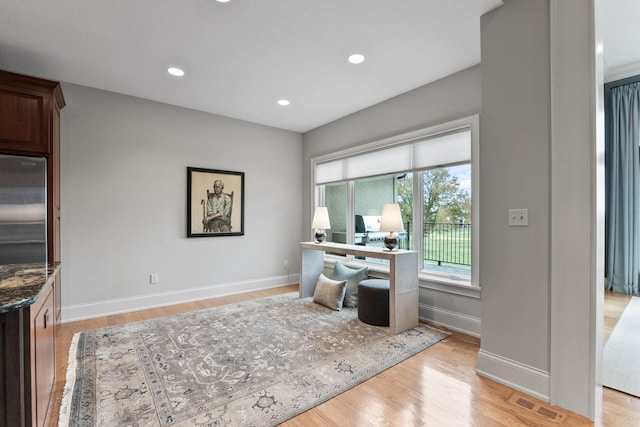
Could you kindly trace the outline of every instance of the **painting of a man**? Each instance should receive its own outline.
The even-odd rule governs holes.
[[[213,193],[207,192],[208,196],[208,199],[206,203],[206,216],[203,220],[204,230],[206,232],[231,232],[231,218],[232,200],[230,195],[223,193],[224,185],[223,180],[215,180],[213,186]]]
[[[187,237],[244,236],[244,172],[229,171],[191,167],[187,167]]]

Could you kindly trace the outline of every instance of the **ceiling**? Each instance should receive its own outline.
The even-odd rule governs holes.
[[[600,0],[601,8],[600,19],[603,42],[603,56],[605,80],[609,81],[640,74],[640,26],[637,21],[640,16],[640,0]]]
[[[227,3],[210,0],[121,0],[99,1],[73,0],[0,0],[0,69],[112,91],[299,132],[307,131],[480,62],[480,16],[502,4],[502,0],[231,0]],[[636,27],[622,23],[620,19],[640,16],[640,3],[636,0],[605,0],[605,69],[621,69],[633,63],[640,63],[640,43],[631,48],[623,47],[638,39]],[[366,59],[359,65],[350,64],[346,58],[353,53],[363,53]],[[165,70],[171,66],[183,68],[186,74],[180,78],[169,75]],[[626,11],[618,19],[609,7]],[[280,99],[290,100],[290,106],[282,107],[276,103]]]

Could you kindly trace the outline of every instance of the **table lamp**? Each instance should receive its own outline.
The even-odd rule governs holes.
[[[393,233],[396,232],[404,231],[403,223],[401,215],[399,204],[384,204],[382,212],[380,227],[380,231],[387,232],[390,233],[384,237],[384,246],[390,251],[392,251],[398,247],[398,237]]]
[[[325,229],[330,229],[330,223],[329,218],[328,211],[327,207],[316,207],[311,227],[315,229],[315,239],[316,243],[324,242],[326,238],[326,234]]]

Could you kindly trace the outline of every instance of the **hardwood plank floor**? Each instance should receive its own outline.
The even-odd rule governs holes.
[[[477,353],[480,347],[480,339],[453,331],[450,337],[398,365],[322,404],[284,423],[284,427],[315,426],[455,426],[604,426],[628,427],[640,425],[640,399],[604,388],[604,410],[595,424],[581,416],[551,405],[475,374]],[[56,395],[52,425],[57,425],[58,413],[65,381],[69,345],[74,334],[81,331],[233,303],[297,290],[297,285],[279,288],[100,318],[64,324],[58,330]],[[626,305],[622,296],[606,294],[605,309],[607,337]]]

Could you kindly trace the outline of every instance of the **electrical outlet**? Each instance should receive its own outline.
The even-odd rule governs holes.
[[[287,269],[289,268],[289,264],[288,260],[285,259],[283,262],[283,268]]]
[[[159,281],[159,275],[157,273],[153,273],[151,274],[150,275],[150,284],[157,284]]]
[[[509,209],[509,226],[528,226],[528,209]]]

